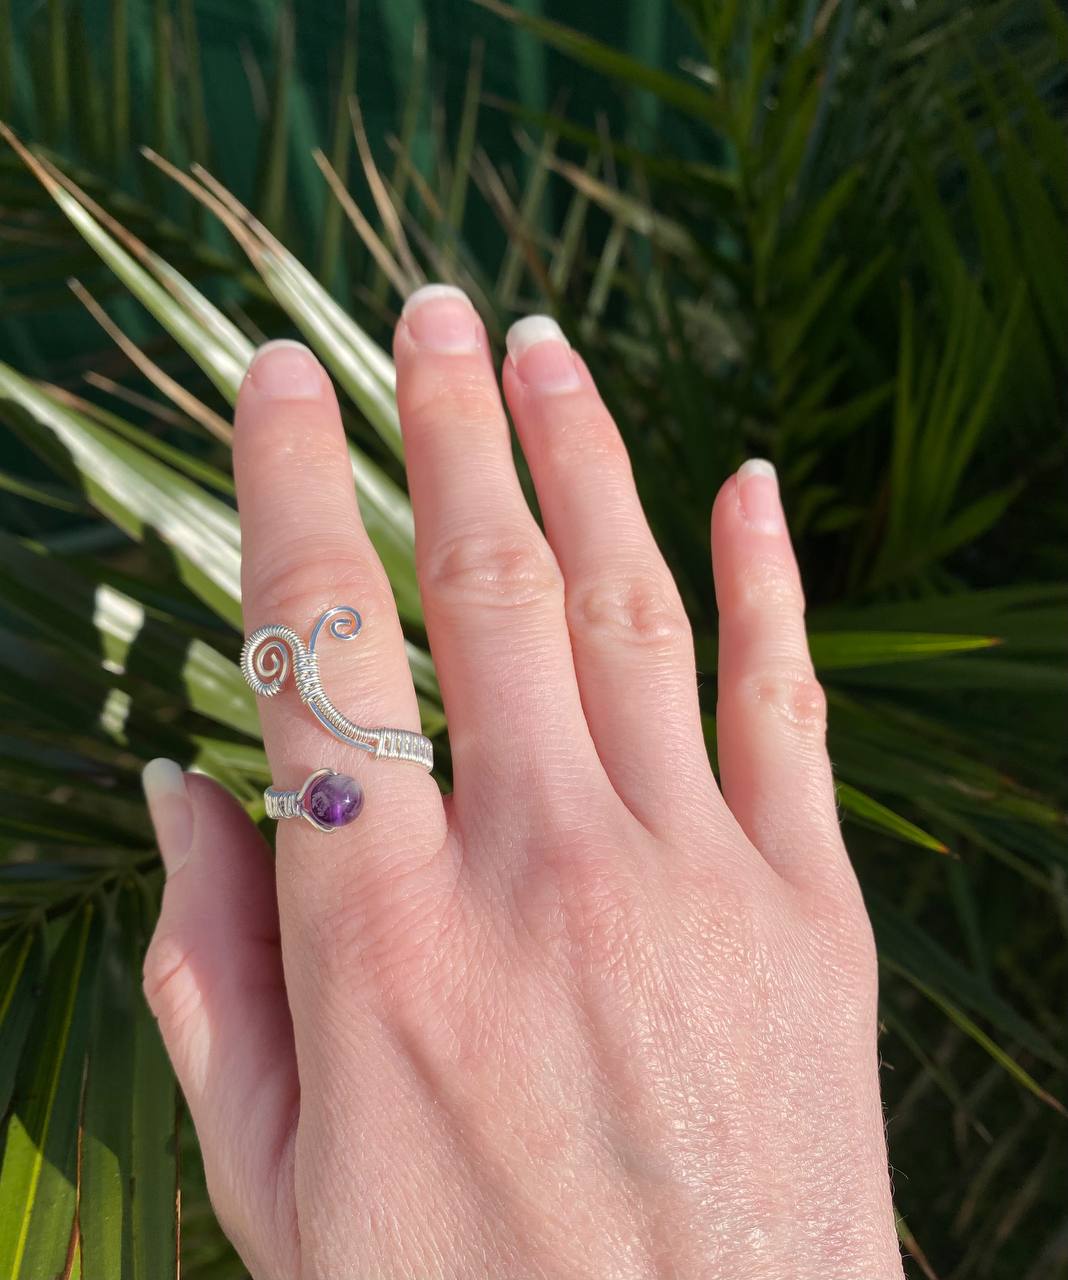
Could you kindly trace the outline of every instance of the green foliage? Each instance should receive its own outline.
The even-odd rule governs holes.
[[[162,753],[221,778],[259,818],[267,772],[252,698],[239,676],[239,540],[227,459],[227,411],[256,342],[290,328],[314,346],[341,389],[362,513],[397,594],[427,733],[443,734],[444,718],[422,627],[387,335],[403,289],[426,278],[453,278],[476,298],[496,339],[517,312],[550,308],[579,340],[629,443],[646,507],[690,610],[702,672],[716,667],[706,519],[717,483],[749,453],[775,458],[809,591],[813,655],[829,691],[831,746],[849,843],[871,905],[883,966],[885,1084],[902,1227],[913,1275],[1041,1278],[1064,1266],[1067,1038],[1061,1009],[1068,902],[1062,739],[1067,706],[1063,390],[1068,358],[1068,182],[1063,164],[1065,19],[1050,4],[984,5],[687,1],[687,54],[656,67],[548,19],[485,0],[481,16],[534,52],[585,67],[603,115],[490,95],[477,46],[447,110],[422,88],[426,33],[418,28],[394,156],[364,132],[349,39],[316,161],[326,180],[321,227],[301,226],[286,197],[310,157],[293,149],[292,118],[304,111],[291,16],[281,12],[251,213],[207,169],[210,127],[193,1],[152,9],[156,95],[143,123],[133,109],[128,5],[112,0],[106,113],[84,86],[103,75],[63,2],[44,7],[28,63],[10,56],[11,9],[0,0],[0,109],[35,146],[8,133],[0,214],[0,419],[11,431],[11,459],[0,473],[0,665],[4,669],[0,833],[0,1272],[17,1276],[159,1277],[175,1270],[175,1183],[181,1163],[184,1273],[201,1279],[242,1274],[209,1215],[193,1135],[176,1123],[175,1088],[138,989],[140,963],[160,878],[138,792],[139,766]],[[73,323],[79,350],[52,365],[22,327]],[[77,290],[120,347],[77,324],[60,273],[89,281]],[[483,143],[503,119],[515,125],[515,146]],[[713,752],[714,678],[701,688]]]

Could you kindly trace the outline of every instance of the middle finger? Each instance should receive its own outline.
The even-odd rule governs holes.
[[[555,559],[525,501],[513,463],[508,427],[482,323],[464,293],[446,286],[430,286],[411,295],[395,335],[398,399],[416,527],[416,557],[427,627],[448,718],[459,816],[498,811],[503,800],[514,826],[522,810],[563,813],[588,803],[592,784],[607,786],[588,731],[579,697],[565,616],[562,578]],[[551,791],[552,810],[545,810],[544,800]]]

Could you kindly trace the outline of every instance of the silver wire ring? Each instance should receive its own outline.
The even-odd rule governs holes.
[[[292,668],[294,682],[300,699],[325,728],[340,740],[370,753],[377,759],[398,760],[418,764],[428,770],[433,769],[433,743],[421,733],[390,727],[368,728],[351,721],[334,706],[322,688],[316,646],[322,628],[328,621],[330,634],[337,639],[350,640],[363,628],[360,613],[348,606],[334,606],[319,617],[306,646],[296,631],[284,625],[273,624],[258,628],[247,639],[241,652],[240,665],[244,678],[257,696],[270,698],[282,689]]]

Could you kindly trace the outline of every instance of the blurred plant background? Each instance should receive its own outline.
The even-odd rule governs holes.
[[[776,460],[808,589],[813,652],[828,690],[842,817],[875,922],[882,957],[884,1087],[899,1220],[911,1278],[1038,1280],[1068,1274],[1065,978],[1068,890],[1063,733],[1068,708],[1064,386],[1068,363],[1067,21],[1051,0],[784,0],[597,3],[383,0],[278,7],[212,0],[0,0],[0,279],[0,710],[0,1276],[111,1279],[176,1274],[204,1280],[245,1274],[212,1219],[192,1135],[139,988],[140,957],[156,911],[161,876],[138,790],[140,765],[161,753],[222,778],[259,818],[267,773],[253,700],[240,678],[239,539],[228,463],[228,410],[251,352],[264,335],[300,334],[317,349],[341,388],[363,512],[398,596],[428,732],[447,741],[415,584],[388,336],[405,291],[426,279],[454,279],[476,298],[496,342],[519,313],[551,310],[581,345],[626,435],[648,513],[690,608],[713,754],[716,651],[706,518],[717,484],[748,454]]]

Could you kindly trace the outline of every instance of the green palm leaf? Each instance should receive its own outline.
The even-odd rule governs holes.
[[[44,999],[38,1007],[20,1063],[8,1119],[0,1175],[0,1202],[6,1209],[0,1217],[0,1269],[15,1280],[60,1275],[77,1244],[75,1205],[78,1176],[78,1134],[83,1073],[101,945],[102,927],[99,908],[87,903],[72,917],[49,968]]]
[[[8,420],[62,472],[75,472],[84,485],[87,501],[131,537],[140,540],[151,528],[174,554],[179,578],[219,615],[240,626],[240,539],[236,513],[182,475],[82,414],[62,406],[10,368],[0,364],[0,397],[24,411],[16,420]]]
[[[142,998],[138,974],[149,927],[148,900],[144,890],[132,882],[118,894],[108,929],[106,960],[101,969],[96,1017],[90,1041],[83,1111],[79,1225],[84,1273],[145,1280],[179,1274],[174,1214],[177,1179],[175,1143],[176,1101],[174,1080],[154,1021]]]

